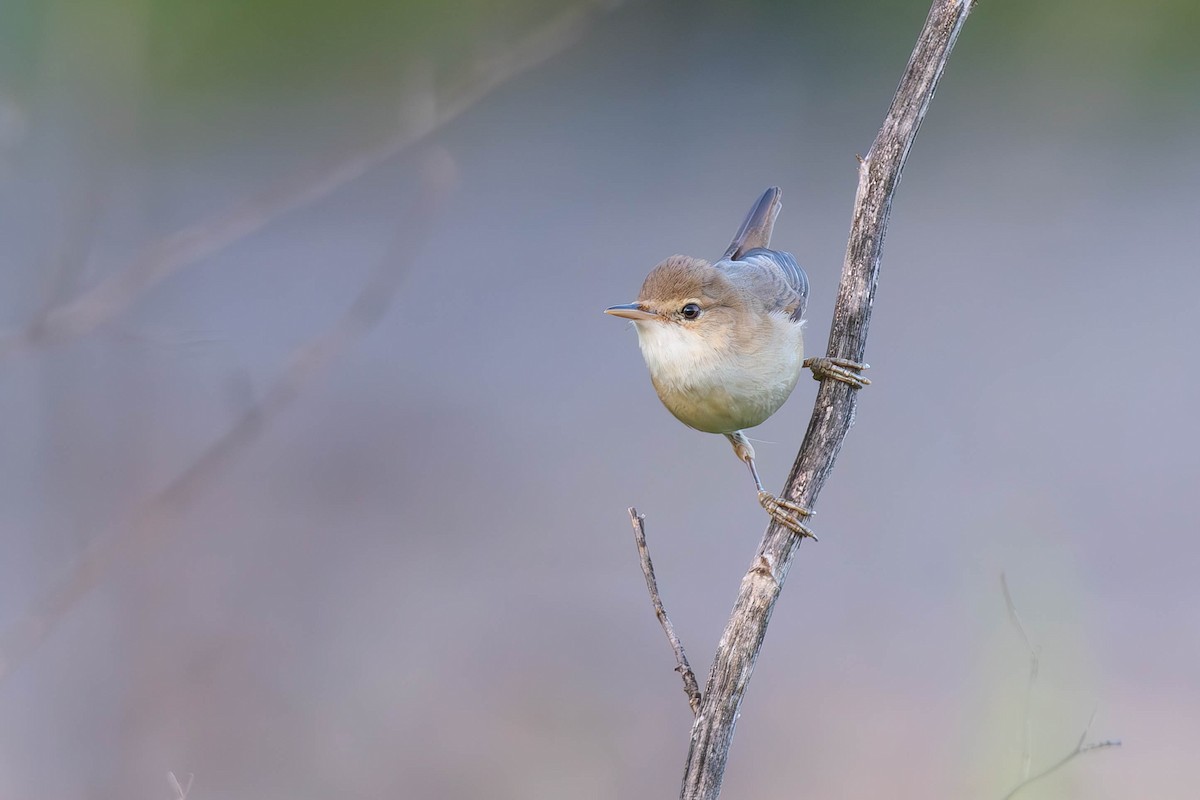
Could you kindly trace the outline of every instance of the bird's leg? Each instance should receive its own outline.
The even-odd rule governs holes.
[[[833,379],[846,383],[856,389],[861,389],[872,382],[861,374],[862,370],[869,368],[868,364],[852,361],[847,359],[823,357],[811,357],[803,361],[803,366],[811,370],[815,380]]]
[[[816,538],[814,534],[800,521],[811,515],[811,511],[791,501],[779,498],[765,490],[756,469],[754,458],[755,454],[752,445],[742,432],[738,431],[726,435],[738,457],[746,463],[749,468],[757,490],[760,504],[774,520],[801,537]]]

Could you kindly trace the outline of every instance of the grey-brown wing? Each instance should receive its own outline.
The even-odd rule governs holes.
[[[809,286],[806,274],[790,253],[762,248],[748,250],[740,259],[720,261],[716,266],[726,271],[739,283],[751,289],[755,295],[763,300],[768,310],[776,310],[788,312],[793,320],[800,321],[805,313],[809,292]]]
[[[781,198],[782,194],[778,187],[769,187],[752,208],[734,237],[732,242],[723,255],[721,260],[741,260],[747,252],[753,249],[769,247],[773,226],[782,206]]]

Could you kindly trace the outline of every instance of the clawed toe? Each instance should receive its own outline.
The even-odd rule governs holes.
[[[814,379],[819,380],[829,379],[841,381],[857,389],[862,388],[872,382],[861,374],[861,370],[868,369],[870,365],[840,358],[814,357],[805,360],[802,365],[812,371]]]
[[[801,537],[817,539],[815,535],[800,520],[811,515],[811,511],[793,502],[778,498],[766,491],[759,491],[758,496],[760,504],[774,520]]]

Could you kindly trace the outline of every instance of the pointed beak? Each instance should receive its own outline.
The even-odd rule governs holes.
[[[654,319],[657,315],[655,312],[647,310],[639,303],[631,303],[629,304],[615,305],[605,309],[604,313],[637,321],[638,320]]]

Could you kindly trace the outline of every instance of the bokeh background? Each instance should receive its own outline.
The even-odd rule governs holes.
[[[11,341],[53,309],[124,272],[152,243],[267,191],[302,193],[317,172],[428,124],[464,97],[463,111],[428,137],[148,286],[122,289],[123,309],[79,336],[12,349],[0,364],[0,631],[28,630],[32,604],[104,542],[126,542],[17,661],[11,632],[0,690],[0,796],[11,798],[171,798],[166,772],[195,775],[195,798],[650,798],[676,795],[691,720],[669,650],[648,605],[624,509],[644,512],[666,604],[702,678],[764,524],[747,476],[722,439],[685,430],[657,404],[629,326],[599,312],[633,298],[647,269],[674,252],[716,257],[765,185],[782,185],[786,204],[774,240],[806,265],[812,285],[810,351],[823,350],[855,189],[855,155],[868,149],[928,7],[922,2],[642,2],[588,7],[539,0],[304,3],[232,0],[6,0],[0,9],[0,325]],[[908,165],[891,220],[869,347],[872,385],[813,523],[822,541],[801,548],[744,705],[725,786],[727,797],[1000,797],[1019,780],[1026,728],[1034,772],[1069,752],[1095,711],[1090,739],[1122,738],[1123,747],[1081,757],[1023,797],[1193,798],[1200,778],[1200,539],[1197,535],[1200,275],[1195,239],[1200,213],[1200,8],[1192,0],[983,2],[967,25]],[[398,253],[416,250],[383,320],[298,387],[292,402],[232,439],[218,464],[163,503],[163,492],[267,397],[298,349],[333,328],[374,270]],[[763,476],[780,485],[805,429],[816,385],[805,380],[782,411],[755,432]],[[432,225],[404,225],[430,152],[454,162],[454,190]],[[1028,702],[1029,654],[1005,611],[1003,572],[1041,662]],[[502,82],[526,55],[542,62]]]

